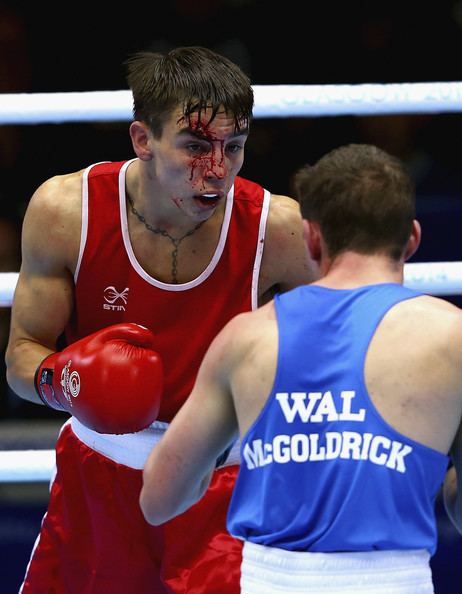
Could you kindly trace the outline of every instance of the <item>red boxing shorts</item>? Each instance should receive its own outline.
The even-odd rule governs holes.
[[[49,505],[22,585],[21,594],[147,594],[238,594],[243,544],[229,535],[226,529],[226,518],[228,506],[238,469],[236,465],[223,467],[216,471],[208,491],[198,503],[183,514],[160,527],[153,527],[144,520],[139,504],[139,496],[142,484],[142,471],[116,462],[89,447],[76,436],[69,423],[66,423],[59,436],[56,448],[57,472],[51,488]]]

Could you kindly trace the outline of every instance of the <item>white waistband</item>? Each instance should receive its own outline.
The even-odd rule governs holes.
[[[168,423],[157,421],[145,430],[135,433],[118,435],[98,433],[88,428],[78,421],[75,417],[71,417],[71,419],[65,424],[70,423],[74,434],[87,446],[101,454],[118,463],[132,468],[142,470],[147,458],[152,449],[158,442],[168,427]],[[240,463],[240,442],[238,441],[233,446],[228,458],[222,466],[227,466]]]
[[[264,546],[249,542],[244,542],[241,574],[241,594],[304,594],[312,592],[318,594],[361,594],[434,594],[428,551],[424,550],[400,551],[378,551],[335,553],[319,553],[295,552]]]

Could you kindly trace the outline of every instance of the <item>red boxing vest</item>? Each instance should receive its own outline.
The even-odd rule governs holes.
[[[257,307],[258,280],[270,197],[270,193],[257,184],[238,177],[227,197],[224,219],[217,248],[206,269],[195,280],[182,284],[169,284],[161,282],[148,275],[137,261],[130,243],[126,211],[125,174],[131,161],[97,163],[86,169],[83,177],[82,200],[82,228],[80,254],[75,273],[75,302],[73,315],[65,330],[67,345],[108,325],[123,322],[134,322],[150,328],[156,335],[156,347],[163,360],[165,372],[165,389],[159,415],[159,421],[170,421],[191,391],[200,363],[211,341],[226,323],[237,314]]]

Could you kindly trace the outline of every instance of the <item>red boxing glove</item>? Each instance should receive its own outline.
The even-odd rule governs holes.
[[[70,345],[62,351],[54,353],[44,359],[35,374],[35,386],[39,396],[44,403],[53,409],[67,411],[87,427],[101,433],[119,434],[136,432],[146,428],[157,419],[163,388],[163,366],[159,355],[153,350],[154,336],[148,328],[132,323],[120,323],[105,328]]]

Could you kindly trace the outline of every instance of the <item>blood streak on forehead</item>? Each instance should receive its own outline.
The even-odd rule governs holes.
[[[222,122],[228,120],[226,123],[233,128],[233,134],[247,133],[249,121],[245,118],[236,119],[233,113],[221,108],[215,110],[210,106],[205,108],[198,108],[188,112],[183,112],[176,123],[179,125],[184,125],[196,133],[201,133],[205,136],[210,135],[210,127],[216,120],[218,116],[222,116],[221,118]]]
[[[217,137],[215,132],[212,129],[216,114],[213,114],[212,110],[200,111],[189,114],[187,118],[183,118],[183,122],[187,120],[188,127],[194,135],[211,143],[217,143],[219,147],[218,151],[212,150],[207,154],[196,157],[192,160],[191,167],[190,180],[194,179],[194,172],[196,168],[206,169],[208,171],[216,172],[218,177],[226,175],[222,168],[225,162],[225,151],[224,146],[225,140]],[[226,112],[222,111],[220,113],[226,115]]]

